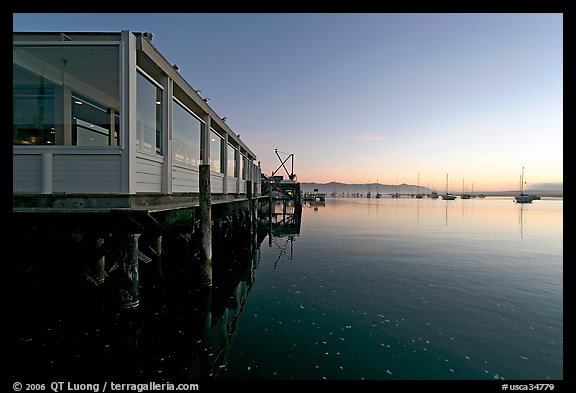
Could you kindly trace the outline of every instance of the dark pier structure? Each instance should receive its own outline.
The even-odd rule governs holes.
[[[299,229],[301,224],[302,206],[303,198],[300,183],[296,181],[296,175],[294,172],[294,154],[282,153],[286,155],[283,159],[276,148],[275,152],[281,164],[272,173],[270,177],[261,174],[262,183],[261,181],[262,196],[267,198],[269,209],[268,213],[269,223],[269,245],[272,241],[272,236],[277,234],[282,235],[283,230],[292,233],[299,233]],[[284,179],[283,175],[277,175],[281,168],[286,172],[288,179]],[[286,166],[287,160],[290,160],[290,172]]]

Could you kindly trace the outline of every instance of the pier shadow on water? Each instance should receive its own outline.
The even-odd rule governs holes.
[[[250,216],[243,214],[218,216],[213,227],[213,279],[211,289],[202,285],[197,231],[186,235],[163,236],[163,253],[151,259],[144,257],[138,261],[140,282],[139,307],[124,310],[118,297],[118,285],[122,277],[113,261],[115,251],[114,242],[107,239],[106,263],[98,274],[98,253],[94,251],[99,245],[88,234],[66,233],[38,233],[31,229],[11,246],[18,252],[10,264],[17,266],[9,301],[14,309],[10,314],[12,329],[10,340],[9,374],[14,380],[31,381],[35,378],[99,380],[110,378],[132,382],[138,379],[160,381],[215,379],[226,357],[252,286],[260,255],[260,246],[266,234],[250,223]],[[141,249],[153,237],[143,233],[138,241]]]

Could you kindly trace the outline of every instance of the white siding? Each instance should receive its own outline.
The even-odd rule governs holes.
[[[53,159],[53,191],[58,192],[77,193],[75,192],[105,193],[119,193],[121,190],[121,155],[73,154],[54,154]]]
[[[188,168],[176,166],[172,166],[172,192],[182,192],[199,193],[199,173],[198,169]]]
[[[210,184],[212,193],[223,193],[223,174],[217,173],[211,173]]]
[[[13,193],[40,193],[41,189],[41,154],[29,154],[19,155],[13,154]]]
[[[237,179],[233,177],[228,176],[227,179],[227,192],[230,194],[236,194],[237,190]]]
[[[160,193],[162,184],[162,162],[152,158],[148,158],[144,156],[137,156],[135,163],[131,163],[135,166],[135,172],[136,192],[139,193],[145,192]]]

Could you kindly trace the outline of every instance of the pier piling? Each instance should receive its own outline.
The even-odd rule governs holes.
[[[138,239],[141,234],[127,234],[122,235],[124,243],[120,253],[120,267],[121,265],[120,274],[121,274],[119,287],[121,306],[126,309],[133,309],[138,307],[139,303],[139,279],[138,256]]]
[[[210,165],[200,165],[199,177],[200,189],[199,200],[201,244],[201,255],[202,281],[207,287],[211,287],[212,283],[212,234],[211,201],[210,172]]]

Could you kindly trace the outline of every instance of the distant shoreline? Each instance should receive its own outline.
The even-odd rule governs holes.
[[[407,184],[393,185],[385,184],[387,185],[371,183],[370,185],[365,184],[326,183],[302,182],[301,185],[303,192],[311,192],[316,189],[327,194],[334,192],[338,194],[359,193],[365,194],[369,191],[373,194],[379,192],[382,194],[389,194],[399,192],[400,194],[415,193],[419,193],[430,194],[433,190],[426,187]],[[563,198],[563,190],[524,189],[524,193],[543,197],[552,197]],[[520,190],[484,191],[467,191],[470,195],[500,196],[513,197],[519,194]],[[454,187],[448,190],[453,194],[459,196],[462,192]],[[436,191],[439,195],[446,191],[437,189]]]

